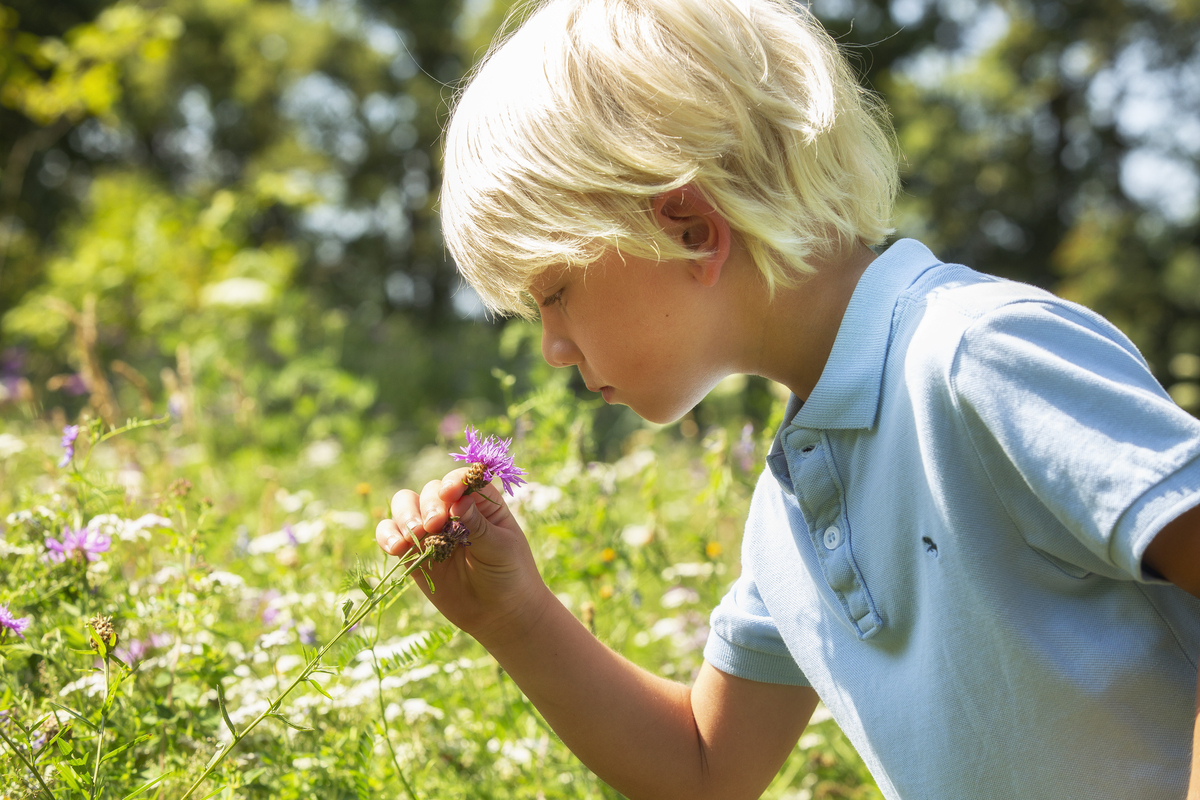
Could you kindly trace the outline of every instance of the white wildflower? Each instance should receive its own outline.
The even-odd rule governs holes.
[[[614,465],[616,477],[620,480],[624,480],[636,476],[656,461],[655,453],[648,449],[641,449],[634,452],[618,460]]]
[[[206,306],[245,307],[262,306],[272,301],[273,291],[269,284],[259,279],[244,277],[234,277],[219,282],[206,285],[201,292],[201,303]]]
[[[339,442],[333,439],[323,439],[312,443],[304,450],[302,457],[309,466],[320,469],[329,467],[337,463],[342,454],[342,447]]]
[[[665,608],[675,608],[687,604],[693,604],[699,602],[700,598],[699,593],[689,587],[677,586],[666,591],[661,598],[661,605]]]
[[[515,488],[509,504],[513,509],[526,510],[536,513],[542,513],[559,503],[563,497],[563,491],[558,486],[548,486],[534,482],[528,482]]]
[[[631,547],[641,547],[647,545],[652,541],[654,534],[654,529],[652,525],[646,524],[632,524],[624,527],[621,534],[622,541],[627,545]]]
[[[421,716],[429,716],[435,719],[442,719],[444,715],[443,711],[431,705],[422,698],[411,698],[403,701],[401,705],[404,714],[405,720],[408,724],[412,724],[418,720]]]
[[[281,629],[264,634],[258,639],[257,646],[262,650],[289,645],[296,639],[289,631]]]
[[[0,460],[6,459],[27,449],[27,445],[24,441],[13,435],[8,433],[0,433]]]
[[[280,488],[276,492],[274,497],[275,501],[283,511],[290,514],[298,511],[314,499],[312,493],[307,490],[302,490],[294,494],[288,492],[286,489]]]
[[[106,681],[103,672],[94,672],[64,686],[60,691],[60,696],[64,697],[81,689],[86,690],[87,696],[90,697],[102,694],[105,690]]]
[[[370,521],[368,515],[360,511],[339,511],[335,510],[328,513],[331,521],[340,526],[349,530],[361,530],[367,527]]]
[[[710,577],[713,573],[715,565],[711,562],[683,562],[668,567],[661,572],[663,580],[670,581],[685,577]]]
[[[237,588],[245,587],[245,580],[237,574],[226,571],[215,571],[197,581],[198,585],[206,588],[215,585]]]
[[[304,663],[303,659],[294,654],[283,654],[276,662],[275,667],[275,671],[280,674],[285,674],[289,672]]]

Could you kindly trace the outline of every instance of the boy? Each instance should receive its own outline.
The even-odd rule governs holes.
[[[739,579],[714,613],[703,666],[692,688],[646,674],[595,640],[543,585],[521,531],[493,486],[483,504],[463,494],[461,471],[395,498],[376,540],[393,555],[459,515],[473,542],[435,569],[437,608],[488,648],[583,763],[630,798],[753,798],[762,793],[800,736],[820,696],[890,798],[1182,798],[1187,788],[1200,622],[1200,423],[1170,403],[1131,344],[1102,318],[1037,290],[941,263],[918,242],[899,241],[878,256],[870,247],[887,237],[897,168],[888,125],[818,24],[784,0],[550,0],[485,61],[456,107],[448,132],[442,214],[446,241],[464,275],[493,310],[528,315],[527,297],[536,302],[549,364],[577,367],[589,388],[657,423],[677,419],[728,373],[764,374],[794,393],[750,507]]]

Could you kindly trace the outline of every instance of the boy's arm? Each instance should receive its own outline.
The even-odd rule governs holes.
[[[524,634],[484,643],[572,751],[598,775],[628,798],[675,798],[757,798],[764,791],[796,743],[817,704],[817,697],[811,688],[760,683],[725,674],[705,662],[694,685],[690,688],[643,671],[601,644],[548,592],[545,613]]]
[[[1195,596],[1200,597],[1200,505],[1175,519],[1159,532],[1144,552],[1143,563],[1160,575]],[[1200,682],[1198,682],[1191,772],[1187,800],[1200,800]]]
[[[811,688],[761,683],[728,675],[705,663],[692,688],[649,674],[613,652],[591,635],[542,583],[525,538],[494,486],[481,491],[490,500],[464,496],[460,469],[426,487],[421,495],[400,491],[392,501],[393,518],[380,523],[375,534],[386,552],[401,553],[427,530],[440,530],[452,512],[471,531],[471,546],[458,549],[445,564],[428,564],[438,592],[431,594],[421,579],[417,582],[444,615],[483,644],[513,678],[571,750],[600,777],[631,799],[708,798],[756,798],[767,787],[802,733],[818,701]]]

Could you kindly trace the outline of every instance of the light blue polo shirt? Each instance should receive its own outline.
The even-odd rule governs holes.
[[[712,615],[705,659],[724,672],[758,681],[812,685],[850,738],[888,798],[935,800],[1154,798],[1181,800],[1187,784],[1200,637],[1200,600],[1142,571],[1141,555],[1160,527],[1200,502],[1200,422],[1179,409],[1158,385],[1133,345],[1102,317],[1037,289],[940,262],[920,243],[903,239],[875,260],[858,284],[819,383],[803,405],[794,396],[754,495],[744,537],[741,576]]]

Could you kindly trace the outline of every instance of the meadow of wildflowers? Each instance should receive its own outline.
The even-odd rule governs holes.
[[[448,528],[444,542],[400,561],[383,558],[373,545],[373,529],[394,489],[418,485],[466,461],[477,480],[502,485],[528,533],[548,583],[597,635],[641,664],[686,682],[699,667],[708,614],[736,573],[739,530],[767,440],[761,427],[740,423],[706,429],[634,427],[611,458],[597,457],[594,411],[559,385],[509,404],[504,414],[472,419],[455,411],[394,470],[371,469],[347,453],[318,463],[297,452],[247,465],[212,457],[177,417],[150,418],[115,428],[89,417],[67,424],[30,417],[7,424],[0,447],[0,798],[619,798],[575,760],[484,650],[447,624],[403,576],[463,542]],[[876,798],[879,794],[832,721],[823,718],[808,731],[766,798]]]

